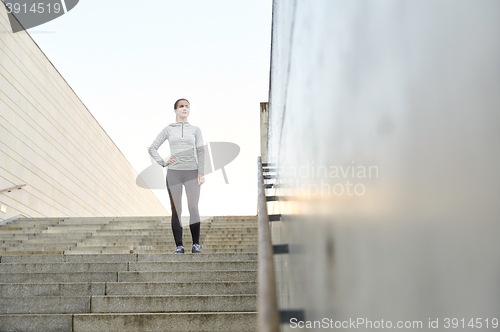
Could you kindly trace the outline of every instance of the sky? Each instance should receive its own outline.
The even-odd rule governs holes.
[[[272,0],[143,0],[139,2],[127,0],[81,0],[75,8],[58,18],[27,31],[138,173],[152,164],[147,149],[163,128],[176,121],[173,106],[176,99],[188,98],[192,109],[187,121],[202,130],[204,142],[231,142],[240,146],[240,155],[225,168],[229,184],[225,183],[221,169],[205,175],[205,182],[201,188],[199,207],[200,215],[255,215],[257,211],[257,158],[260,154],[260,103],[268,100],[272,8]],[[167,188],[152,190],[167,209],[171,211]],[[166,140],[158,151],[163,158],[170,156],[169,144]],[[183,216],[189,215],[185,191],[183,195]]]

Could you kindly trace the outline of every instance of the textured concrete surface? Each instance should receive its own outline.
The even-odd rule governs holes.
[[[81,220],[81,227],[65,226],[65,222],[73,219],[61,220],[55,233],[33,233],[33,227],[27,228],[14,222],[9,228],[0,227],[0,235],[15,238],[19,234],[25,234],[19,241],[4,244],[19,251],[4,251],[0,257],[0,331],[123,331],[255,331],[256,314],[257,266],[256,238],[246,236],[246,226],[253,229],[256,220],[255,216],[243,218],[216,218],[205,220],[202,229],[206,234],[202,238],[202,254],[191,254],[188,247],[186,254],[172,254],[174,246],[165,240],[165,226],[158,218],[133,224],[138,220],[117,218],[112,236],[101,236],[99,232],[87,233],[89,220]],[[67,239],[75,236],[84,234],[81,239],[84,243],[106,251],[111,251],[125,243],[132,243],[133,253],[82,254],[72,253],[72,247],[60,254],[52,254],[48,251],[36,251],[29,255],[25,250],[50,244],[55,247],[67,245]],[[162,248],[158,253],[151,249],[141,253],[139,249],[147,242],[159,244],[151,247]],[[231,250],[224,253],[205,253],[207,246],[217,250]],[[146,236],[133,235],[136,228],[147,229]],[[230,232],[223,234],[218,231],[225,222]],[[93,218],[95,230],[104,230],[102,226]],[[50,225],[41,230],[48,231],[54,225]],[[204,241],[210,233],[209,245]],[[213,223],[220,226],[211,230]],[[252,252],[242,253],[238,250],[248,250]]]
[[[153,315],[149,314],[130,314],[74,315],[74,332],[93,332],[98,331],[121,332],[141,332],[164,331],[191,332],[233,332],[237,331],[248,332],[252,332],[256,331],[256,313],[240,313],[236,312],[232,313],[163,313]]]
[[[290,187],[267,191],[268,195],[280,195],[288,198],[269,205],[269,213],[282,213],[282,223],[272,223],[274,243],[288,243],[301,246],[302,251],[292,251],[287,260],[278,257],[281,307],[304,309],[306,320],[332,319],[342,321],[361,317],[374,320],[423,320],[425,327],[429,318],[497,317],[500,310],[499,293],[500,211],[499,207],[500,131],[500,1],[430,0],[344,1],[274,0],[269,132],[269,160],[279,167],[279,183]]]

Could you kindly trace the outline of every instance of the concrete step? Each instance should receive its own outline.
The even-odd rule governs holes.
[[[251,244],[253,243],[245,244],[217,244],[205,243],[203,246],[204,249],[240,249],[255,248],[257,247],[257,243]]]
[[[57,255],[43,255],[39,256],[33,255],[22,255],[12,256],[10,255],[0,256],[0,263],[58,263],[67,262],[71,263],[118,262],[171,262],[216,261],[242,261],[257,260],[257,251],[245,254],[233,254],[229,253],[223,254],[174,254],[170,253],[152,254],[113,254],[75,255],[77,254],[65,255],[61,254]]]
[[[129,236],[125,237],[121,236],[109,235],[111,236],[97,236],[86,238],[85,241],[86,243],[93,242],[100,242],[100,241],[109,243],[112,242],[120,242],[124,240],[125,239],[128,241],[141,241],[146,238],[150,238],[149,236],[139,235]],[[164,239],[167,236],[163,236]],[[156,238],[160,238],[162,237],[158,237]]]
[[[107,255],[61,255],[43,255],[39,256],[35,255],[4,256],[0,256],[0,262],[3,263],[59,263],[68,262],[72,263],[79,262],[86,262],[90,263],[97,262],[127,262],[131,261],[135,262],[138,261],[138,254],[129,254]]]
[[[160,272],[78,272],[56,273],[0,273],[0,284],[15,283],[70,283],[93,282],[185,282],[208,281],[256,281],[256,270],[249,269],[240,271],[225,271],[221,270],[201,271],[194,272],[190,271]]]
[[[93,233],[100,229],[100,226],[94,226],[96,227],[90,226],[74,226],[68,227],[70,226],[66,227],[51,227],[41,232],[44,233],[83,233],[81,232],[89,233]]]
[[[202,242],[201,247],[202,249],[205,244],[209,243],[214,244],[253,244],[257,242],[257,240],[241,239],[221,239],[215,238],[213,239],[206,239]],[[175,249],[175,245],[173,241],[156,242],[148,241],[143,241],[143,242],[136,244],[142,246],[168,246],[169,248],[173,247]],[[192,246],[191,241],[184,241],[184,247],[190,249]]]
[[[0,263],[0,277],[2,273],[57,273],[90,272],[109,272],[128,271],[128,262],[114,263],[105,263]]]
[[[0,285],[0,297],[20,297],[18,298],[37,296],[75,296],[76,293],[80,296],[102,295],[106,295],[106,283],[102,282],[98,283],[88,283],[85,282],[81,283],[45,283],[47,284],[36,283],[28,284],[24,283],[14,284],[16,283],[9,284],[5,283]]]
[[[104,255],[115,254],[127,254],[138,253],[139,251],[138,250],[120,249],[123,247],[111,247],[104,249],[80,248],[75,248],[71,250],[67,250],[62,252],[63,254],[67,255],[71,255],[73,254],[78,255],[87,254],[85,255],[100,254]],[[162,250],[157,251],[160,253],[166,253],[166,251]]]
[[[246,270],[244,271],[200,271],[194,274],[192,271],[186,272],[118,272],[118,282],[178,282],[182,281],[185,282],[208,281],[255,281],[257,277],[257,270]]]
[[[78,243],[77,242],[76,247],[80,248],[85,247],[92,247],[90,248],[97,247],[128,247],[132,246],[132,247],[141,245],[141,241],[137,242],[132,241],[128,242],[107,242],[95,241],[91,241],[89,242],[84,242]]]
[[[87,247],[91,248],[100,247],[128,247],[132,246],[137,247],[151,246],[156,247],[165,247],[165,249],[176,248],[175,243],[173,239],[172,240],[158,241],[139,241],[117,242],[111,242],[91,241],[79,242],[68,244],[57,244],[60,245],[66,245],[79,248],[83,248]],[[218,238],[214,238],[212,239],[205,239],[202,243],[201,248],[205,243],[209,243],[213,244],[215,243],[226,244],[253,244],[257,242],[257,239],[235,238],[222,239]],[[191,247],[191,239],[187,239],[183,241],[185,248]],[[10,246],[14,247],[19,246],[24,244],[13,243],[15,244],[6,244],[5,247]],[[0,243],[0,248],[2,245]]]
[[[220,240],[253,240],[257,241],[258,239],[258,234],[227,234],[221,235],[207,234],[205,237],[205,241]]]
[[[7,224],[7,225],[0,226],[0,232],[5,233],[3,232],[12,231],[21,231],[25,230],[27,231],[32,230],[47,229],[47,227],[39,226],[38,227],[34,226],[26,226],[22,227],[18,225],[11,225]]]
[[[122,249],[125,247],[92,247],[70,248],[63,253],[65,254],[102,254],[123,253],[121,254],[130,253],[173,253],[175,249],[175,246],[134,246],[133,249]],[[215,248],[224,249],[250,249],[250,251],[256,252],[256,244],[252,245],[242,245],[238,244],[234,245],[210,245],[209,243],[206,247],[202,246],[201,251],[203,254],[205,249],[211,249]],[[185,248],[185,254],[191,254],[191,246]],[[5,251],[5,253],[10,253],[15,251]]]
[[[151,217],[145,216],[131,216],[127,217],[119,216],[115,216],[111,217],[70,217],[62,218],[62,221],[66,223],[74,222],[78,222],[78,223],[82,222],[95,221],[123,221],[146,220],[166,220],[168,219],[164,216]]]
[[[140,254],[137,255],[137,261],[152,262],[160,262],[183,261],[203,261],[207,260],[212,261],[245,261],[252,260],[257,261],[257,252],[251,252],[253,253],[239,254],[224,253],[214,254],[204,254],[200,255],[196,254]]]
[[[207,232],[207,236],[209,234],[218,234],[222,235],[229,234],[258,234],[258,229],[248,228],[243,228],[239,230],[232,229],[226,228],[219,228],[217,229],[211,229]]]
[[[20,247],[16,247],[0,248],[0,254],[3,254],[3,252],[9,252],[22,251],[20,252],[29,251],[63,251],[70,250],[71,246],[62,246],[52,245],[48,244],[47,246],[42,245],[38,246],[34,245],[28,245]]]
[[[244,242],[257,242],[258,240],[258,236],[243,234],[245,235],[237,236],[206,236],[204,240],[204,244],[206,242],[218,242],[222,243],[231,242],[238,243],[243,241]]]
[[[74,315],[74,331],[82,332],[109,331],[109,332],[148,331],[188,332],[208,331],[231,332],[254,332],[257,330],[256,325],[256,312],[231,312],[223,313],[211,312],[209,313],[160,313],[153,316],[149,316],[145,314],[117,314],[113,315],[107,314],[88,315],[82,314]],[[106,326],[113,326],[107,329]]]
[[[69,248],[63,252],[66,254],[105,254],[110,253],[108,254],[114,253],[119,254],[134,253],[134,250],[137,250],[138,246],[115,246],[111,247],[79,247]]]
[[[0,314],[45,314],[50,313],[50,314],[73,313],[86,313],[90,312],[90,296],[64,297],[39,296],[37,297],[4,297],[0,298]]]
[[[164,331],[175,332],[194,332],[207,331],[230,332],[256,332],[256,312],[210,312],[208,313],[140,313],[108,314],[58,314],[28,315],[0,315],[0,325],[3,331],[45,332],[60,331],[89,332],[97,332],[101,331],[112,332]]]
[[[185,282],[169,283],[161,282],[157,283],[135,282],[126,282],[106,283],[106,295],[200,295],[223,294],[257,294],[257,281],[216,281],[208,282]]]
[[[155,224],[146,225],[134,224],[132,225],[110,225],[102,226],[101,229],[104,230],[153,230],[157,229],[159,225]]]
[[[218,239],[224,239],[222,240],[229,239],[258,239],[258,234],[256,233],[242,233],[238,234],[232,233],[209,233],[203,238],[206,239],[211,239],[209,240]]]
[[[16,221],[0,226],[0,229],[3,229],[5,227],[46,227],[59,224],[61,222],[59,221],[37,221],[27,220],[25,221]]]
[[[111,246],[102,245],[102,243],[96,243],[96,245],[86,246],[77,246],[69,249],[69,251],[77,250],[76,251],[81,249],[93,251],[114,250],[148,250],[152,249],[159,250],[171,250],[173,246],[142,246],[134,244],[109,245]]]
[[[83,223],[73,224],[62,223],[52,226],[48,227],[51,228],[61,228],[72,229],[87,228],[85,227],[92,228],[97,228],[105,226],[109,225],[108,224],[107,222],[95,223],[97,222],[92,222],[86,223],[88,222],[81,222]]]
[[[237,215],[239,216],[214,216],[214,221],[223,220],[250,220],[257,219],[258,216],[257,215],[253,215],[241,216]]]
[[[98,235],[85,239],[85,242],[100,242],[98,241],[107,242],[120,242],[124,240],[131,241],[154,240],[166,240],[174,242],[174,240],[172,232],[168,232],[170,233],[165,233],[157,235],[136,235],[128,236],[106,235]],[[183,232],[183,240],[192,239],[190,232]]]
[[[64,251],[45,251],[33,250],[31,251],[0,251],[0,255],[3,257],[7,255],[60,255],[64,253]]]
[[[161,253],[171,253],[174,251],[172,250],[168,251],[162,250],[135,250],[132,252],[140,254]],[[229,253],[246,252],[254,252],[257,250],[255,249],[246,249],[242,250],[236,249],[228,249],[221,251],[219,249],[219,252]],[[209,253],[216,253],[211,249],[202,249],[202,254]],[[185,254],[186,255],[191,255],[191,251],[189,249],[189,253],[187,250]]]
[[[45,229],[25,229],[27,230],[21,229],[23,230],[0,230],[0,234],[2,235],[13,234],[36,234],[43,233],[41,232]]]
[[[203,250],[204,255],[206,253],[252,253],[257,251],[257,246],[254,248],[239,248],[235,249],[221,248],[207,248]]]
[[[240,231],[248,230],[253,231],[258,230],[258,227],[249,226],[249,225],[238,227],[239,226],[234,226],[226,225],[228,226],[222,225],[215,225],[217,226],[210,227],[210,231],[214,231],[229,230],[237,232],[242,232]]]
[[[23,243],[23,241],[21,240],[0,240],[0,244],[8,244]]]
[[[182,282],[170,283],[123,282],[71,283],[39,283],[27,284],[23,283],[15,284],[0,284],[0,297],[21,297],[44,296],[56,296],[63,297],[68,296],[73,297],[76,293],[80,296],[104,295],[200,295],[223,294],[256,294],[257,290],[257,283],[254,281],[240,281],[238,282],[232,281],[214,282]]]
[[[228,262],[213,261],[193,262],[145,262],[129,263],[129,267],[128,271],[159,271],[157,272],[166,271],[204,271],[217,270],[222,271],[257,270],[257,262],[253,260],[248,261]]]
[[[107,224],[111,222],[113,222],[113,220],[95,219],[89,219],[86,218],[78,220],[74,219],[66,219],[62,220],[59,224],[72,225],[78,225],[83,223],[88,224]]]
[[[61,234],[53,233],[55,234],[47,233],[43,233],[31,235],[27,235],[28,240],[40,240],[44,239],[55,240],[60,240],[58,239],[67,240],[84,239],[87,237],[92,236],[92,232],[86,232],[88,233],[82,232],[84,233],[73,233]]]
[[[15,233],[11,234],[1,234],[0,232],[0,239],[10,240],[11,239],[25,239],[29,238],[29,235],[25,234],[19,234]]]
[[[35,243],[52,242],[52,243],[57,240],[57,241],[62,243],[67,242],[65,243],[72,242],[80,242],[85,239],[87,239],[85,235],[78,236],[74,236],[60,235],[59,237],[55,236],[42,236],[23,238],[12,238],[9,240],[4,240],[6,241],[10,241],[14,240],[21,241],[24,243]]]
[[[40,223],[25,227],[17,226],[0,233],[0,248],[7,251],[0,252],[0,330],[33,331],[134,331],[256,331],[257,251],[256,217],[212,218],[202,221],[200,239],[203,254],[192,254],[190,250],[192,240],[188,224],[182,228],[186,254],[172,254],[175,247],[169,216],[157,218],[67,218]]]
[[[85,240],[85,238],[68,238],[64,237],[59,239],[55,238],[34,238],[23,241],[23,243],[27,245],[39,244],[54,243],[56,239],[58,244],[66,244],[70,245],[71,244],[75,245],[80,242]]]
[[[17,247],[21,246],[36,247],[58,246],[76,246],[78,242],[75,241],[71,242],[60,242],[54,243],[54,241],[50,241],[46,240],[42,241],[32,241],[26,240],[28,241],[22,241],[18,243],[0,243],[0,247]]]
[[[237,308],[240,311],[256,311],[256,294],[228,295],[180,295],[158,296],[149,295],[145,296],[116,296],[112,295],[106,296],[92,296],[92,304],[89,312],[100,313],[130,313],[153,312],[157,313],[162,312],[208,312],[212,311],[216,312],[233,311]]]
[[[156,226],[155,230],[161,231],[163,232],[167,231],[168,232],[172,232],[172,228],[170,224],[161,224]],[[202,232],[210,229],[210,226],[204,226],[206,227],[200,226],[200,229]],[[190,232],[190,230],[189,226],[185,226],[184,228],[183,226],[183,232]]]
[[[0,297],[0,314],[42,314],[75,313],[117,313],[182,312],[233,311],[237,308],[241,311],[256,311],[256,294],[218,295],[170,295],[166,296],[154,295],[139,296],[127,295],[85,296],[45,296],[23,297]]]
[[[253,260],[248,261],[228,262],[221,261],[183,262],[126,262],[112,263],[108,262],[104,263],[15,263],[0,263],[0,273],[57,273],[80,272],[108,272],[131,271],[198,271],[221,270],[252,270],[257,269],[257,262]]]
[[[0,273],[0,284],[15,283],[71,283],[94,282],[118,282],[118,272],[77,272],[73,273]]]
[[[86,254],[84,255],[101,254],[103,255],[118,254],[169,254],[173,253],[174,249],[162,250],[146,250],[142,249],[138,250],[118,249],[110,247],[102,250],[94,250],[86,248],[76,248],[71,250],[49,251],[38,250],[24,251],[0,251],[0,255],[4,256],[11,255],[63,255],[61,254],[70,255],[79,255]],[[250,248],[213,248],[209,247],[202,250],[202,254],[211,253],[236,253],[247,252],[252,253],[257,251],[257,246]],[[190,251],[186,251],[186,255],[191,255]]]
[[[121,236],[136,235],[140,235],[144,236],[148,235],[152,232],[148,230],[144,231],[136,230],[129,231],[125,230],[98,230],[93,232],[92,231],[92,236],[105,236],[109,235],[114,236]]]

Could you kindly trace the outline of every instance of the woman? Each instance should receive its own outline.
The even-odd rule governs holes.
[[[182,230],[181,217],[182,207],[181,203],[182,193],[182,185],[185,186],[188,202],[188,207],[190,215],[190,228],[193,242],[192,253],[201,253],[201,249],[199,244],[200,228],[200,218],[198,208],[198,204],[200,193],[200,186],[205,182],[204,175],[204,151],[203,140],[200,128],[192,125],[187,121],[190,111],[190,104],[188,100],[183,98],[176,101],[174,105],[174,111],[176,115],[176,122],[170,124],[161,131],[148,150],[153,159],[159,164],[164,167],[170,165],[167,170],[166,183],[167,188],[170,198],[172,213],[171,224],[176,246],[174,253],[184,253],[184,249],[182,241]],[[166,139],[168,139],[172,155],[166,163],[158,153],[158,149]],[[197,162],[193,151],[196,146]]]

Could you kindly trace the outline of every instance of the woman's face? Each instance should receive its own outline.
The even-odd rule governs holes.
[[[184,100],[180,100],[177,104],[177,108],[175,111],[179,118],[186,118],[189,116],[190,110],[190,106],[188,101]]]

